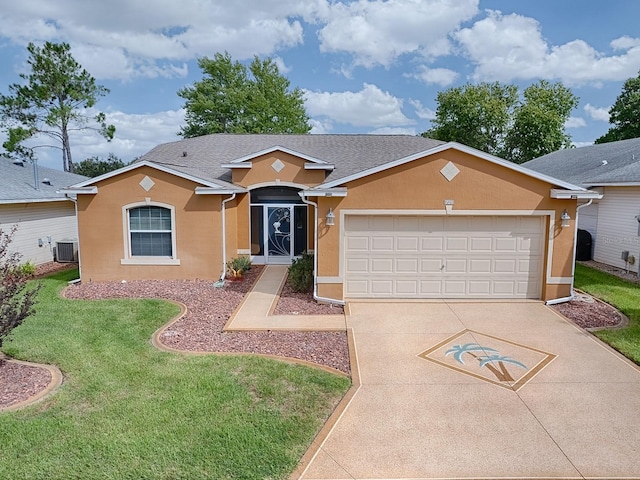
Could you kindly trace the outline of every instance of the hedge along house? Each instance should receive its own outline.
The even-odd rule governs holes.
[[[159,145],[134,164],[68,188],[66,192],[77,196],[82,281],[149,279],[216,279],[225,273],[225,261],[240,255],[249,255],[255,264],[286,264],[306,250],[315,252],[315,295],[320,300],[338,302],[358,298],[524,298],[550,300],[566,299],[572,292],[576,208],[580,203],[600,195],[462,145],[409,136],[347,135],[236,135],[216,134]]]

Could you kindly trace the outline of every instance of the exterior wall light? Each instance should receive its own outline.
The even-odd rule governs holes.
[[[332,210],[332,208],[331,207],[326,216],[326,225],[329,226],[333,226],[335,223],[335,215]]]
[[[570,222],[571,218],[566,209],[565,209],[561,215],[561,227],[565,228],[570,226]]]

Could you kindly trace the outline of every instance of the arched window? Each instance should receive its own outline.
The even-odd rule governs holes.
[[[121,263],[126,264],[180,264],[176,258],[175,225],[174,208],[169,205],[133,204],[123,207],[123,220],[125,224],[125,257]]]

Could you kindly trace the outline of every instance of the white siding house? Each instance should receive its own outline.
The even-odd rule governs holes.
[[[532,170],[552,176],[602,193],[604,197],[579,210],[577,227],[591,232],[593,243],[593,260],[628,270],[639,274],[640,250],[640,138],[577,148],[560,150],[527,162],[523,166]],[[622,256],[626,257],[631,261],[625,261]]]
[[[9,249],[20,253],[22,262],[30,261],[37,265],[55,260],[57,241],[77,240],[78,234],[74,199],[68,198],[57,190],[87,178],[85,177],[47,168],[37,167],[37,175],[34,175],[34,166],[30,162],[16,163],[6,159],[0,159],[0,231],[9,232],[15,225],[17,229]]]

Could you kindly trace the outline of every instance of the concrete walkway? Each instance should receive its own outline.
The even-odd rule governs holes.
[[[346,331],[345,315],[341,314],[337,315],[270,315],[276,305],[279,294],[287,276],[288,266],[284,265],[270,265],[265,267],[261,275],[251,291],[246,295],[244,300],[228,321],[224,329],[226,331],[279,330],[324,331]]]
[[[346,325],[352,330],[357,366],[354,381],[360,380],[355,393],[331,420],[328,432],[316,439],[316,448],[309,462],[301,467],[301,479],[507,479],[640,478],[640,373],[639,368],[540,302],[479,303],[442,301],[425,303],[350,303]],[[502,362],[484,362],[492,355],[500,355]]]

